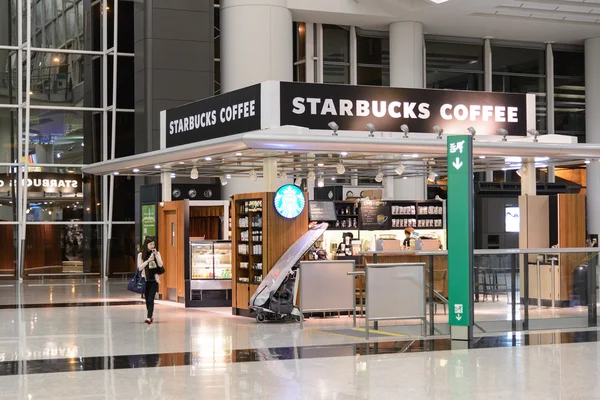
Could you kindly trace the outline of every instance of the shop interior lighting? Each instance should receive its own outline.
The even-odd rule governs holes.
[[[368,123],[367,125],[366,123],[366,128],[368,129],[370,133],[369,132],[369,137],[374,137],[374,132],[376,128],[375,127],[372,123]]]
[[[61,158],[61,153],[59,152],[57,152],[56,155],[57,158]]]
[[[409,127],[405,124],[402,124],[400,128],[404,135],[403,137],[406,139],[408,138],[409,131]]]
[[[256,170],[252,169],[249,173],[249,176],[250,180],[255,181],[257,181],[258,178]]]
[[[195,162],[194,165],[190,173],[190,178],[194,180],[197,179],[198,179],[198,170]]]
[[[332,135],[334,136],[338,136],[337,132],[339,128],[339,126],[333,121],[328,124],[329,128],[333,131]]]
[[[134,168],[133,171],[135,173],[139,173],[140,170],[138,168]]]
[[[375,181],[379,183],[381,183],[383,180],[384,176],[382,171],[380,169],[375,177]]]
[[[404,164],[400,164],[395,170],[396,174],[399,175],[399,176],[403,174],[406,168]]]
[[[241,152],[238,152],[234,154],[239,157],[240,156],[242,156],[242,153]]]
[[[469,127],[467,130],[469,134],[473,136],[473,138],[476,134],[476,130],[472,127]]]
[[[301,187],[302,182],[302,178],[298,176],[299,177],[296,177],[295,181],[295,185],[299,187],[300,185]]]
[[[116,171],[113,173],[115,176],[119,175],[119,173],[120,172]]]
[[[176,178],[176,173],[175,172],[171,172],[170,176],[172,179]]]
[[[287,175],[285,171],[283,169],[281,172],[280,170],[279,179],[281,180],[285,180],[287,179]]]
[[[481,155],[480,157],[479,155],[479,159],[486,159],[486,156],[485,155]]]
[[[154,167],[155,169],[159,169],[162,167],[159,165],[155,165]]]
[[[231,179],[232,175],[231,177],[231,174],[226,174],[226,179]]]
[[[539,131],[538,131],[534,129],[531,129],[527,131],[528,134],[534,137],[534,142],[538,142],[538,138],[540,134]]]
[[[320,187],[324,187],[324,179],[322,175],[321,175],[318,180],[317,186]]]
[[[318,165],[317,163],[318,167],[323,167],[324,165],[324,163],[318,163]]]
[[[343,157],[345,157],[349,154],[346,152],[342,152],[339,154]]]
[[[442,135],[444,131],[439,125],[437,125],[433,127],[433,128],[435,132],[438,136],[437,137],[438,139],[442,139]]]
[[[336,166],[336,172],[340,175],[345,173],[345,167],[342,162],[341,159],[340,161]]]
[[[307,180],[311,182],[314,182],[316,178],[316,176],[314,170],[309,170],[308,174],[307,175]]]
[[[585,160],[584,164],[585,162],[585,164],[589,164],[592,162],[589,160]]]
[[[221,176],[220,178],[220,182],[222,186],[226,186],[228,184],[228,180],[227,180],[226,176]]]
[[[337,179],[334,177],[332,177],[331,180],[334,181]]]
[[[516,172],[519,177],[523,177],[527,172],[527,168],[525,167],[521,167],[521,168],[516,171]]]
[[[427,178],[427,181],[431,183],[435,183],[435,181],[437,176],[434,171],[430,171]]]
[[[205,161],[210,161],[213,159],[209,156],[207,156],[206,158],[205,156]]]
[[[506,142],[507,141],[507,137],[509,134],[507,130],[503,128],[500,129],[496,132],[503,137],[502,141]]]

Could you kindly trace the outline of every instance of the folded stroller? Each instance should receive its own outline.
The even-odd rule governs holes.
[[[297,290],[297,283],[296,279],[298,264],[305,254],[311,249],[313,245],[323,234],[328,227],[328,223],[321,223],[312,228],[293,244],[280,258],[262,282],[250,300],[249,304],[251,312],[256,312],[256,321],[261,323],[267,320],[276,321],[286,321],[293,319],[299,322],[301,318],[300,312],[296,306]]]

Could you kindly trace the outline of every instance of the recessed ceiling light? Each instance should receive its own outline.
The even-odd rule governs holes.
[[[159,169],[162,167],[159,165],[155,165],[154,167],[155,169]]]
[[[112,174],[116,175],[119,175],[119,172],[115,172]]]
[[[325,165],[322,163],[318,163],[319,168],[320,167],[323,167]]]
[[[412,154],[412,158],[418,158],[419,156],[419,154]]]
[[[180,165],[184,165],[186,163],[184,161],[180,161],[179,163]]]
[[[235,153],[236,156],[242,156],[242,153],[240,152]]]
[[[206,161],[210,161],[213,159],[209,156],[208,156],[206,157],[205,158]]]
[[[138,168],[134,168],[133,171],[134,173],[138,173],[140,170]]]
[[[485,155],[481,155],[480,157],[479,155],[479,159],[484,159],[487,157]]]
[[[343,157],[347,156],[349,154],[346,152],[342,152],[339,154]]]
[[[429,0],[432,2],[436,4],[441,4],[446,2],[449,0]]]
[[[589,164],[592,162],[589,160],[585,160],[585,164]]]

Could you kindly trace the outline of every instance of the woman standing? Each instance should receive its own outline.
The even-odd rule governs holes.
[[[144,323],[150,324],[153,323],[154,302],[160,280],[158,272],[158,267],[163,267],[163,262],[159,252],[156,249],[156,245],[154,237],[147,236],[140,252],[138,255],[137,264],[143,278],[145,278],[146,284],[144,296],[145,296],[147,312],[147,318]]]

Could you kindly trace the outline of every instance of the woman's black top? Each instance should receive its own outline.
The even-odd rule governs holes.
[[[156,260],[149,262],[145,269],[146,280],[149,281],[156,281],[155,275],[158,270],[157,267]],[[146,256],[146,261],[149,259],[153,252],[149,252]]]

